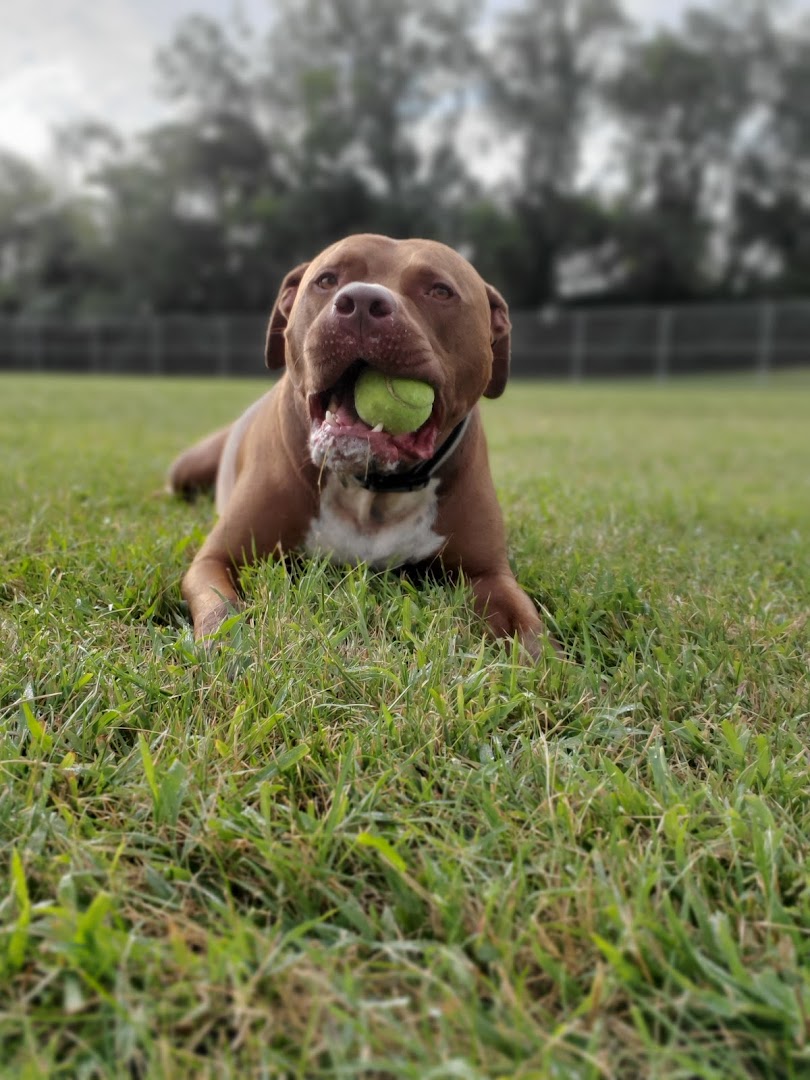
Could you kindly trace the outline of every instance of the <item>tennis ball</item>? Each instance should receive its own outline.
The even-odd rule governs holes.
[[[357,379],[354,392],[356,410],[360,418],[372,428],[380,426],[390,435],[401,435],[415,431],[430,417],[434,399],[434,390],[428,383],[412,379],[391,377],[371,368],[366,368]]]

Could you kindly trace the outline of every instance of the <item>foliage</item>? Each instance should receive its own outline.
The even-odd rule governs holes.
[[[572,658],[525,667],[482,636],[463,589],[325,566],[263,566],[245,577],[249,605],[209,655],[192,645],[179,598],[178,580],[214,513],[209,501],[186,505],[156,494],[169,456],[206,428],[224,422],[263,388],[257,383],[4,377],[0,488],[0,770],[0,1060],[7,1076],[149,1076],[620,1077],[785,1078],[806,1076],[810,1068],[808,710],[808,547],[806,376],[785,376],[763,385],[750,379],[566,387],[525,383],[486,407],[494,470],[504,504],[518,577],[541,605]]]
[[[734,190],[738,284],[745,290],[798,295],[810,290],[810,204],[810,115],[805,105],[810,87],[810,18],[805,23],[804,32],[796,35],[778,34],[763,16],[755,69],[758,93],[755,135],[747,145],[735,177]]]
[[[810,124],[805,103],[810,59],[810,21],[792,18],[789,5],[760,0],[704,0],[675,25],[638,30],[618,0],[517,0],[493,7],[480,0],[276,0],[266,38],[235,18],[225,23],[200,15],[183,19],[156,59],[167,116],[129,142],[98,122],[84,120],[57,135],[60,159],[80,186],[41,177],[35,167],[5,155],[0,163],[0,308],[10,312],[76,314],[266,310],[281,275],[333,239],[356,230],[437,237],[467,251],[516,306],[535,307],[562,299],[676,301],[737,294],[795,295],[810,288]]]

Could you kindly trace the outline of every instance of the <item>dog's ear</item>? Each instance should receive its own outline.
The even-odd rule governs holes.
[[[287,273],[282,283],[272,311],[267,330],[265,353],[265,361],[268,368],[277,369],[286,366],[284,333],[293,304],[301,281],[310,263],[303,263]]]
[[[491,336],[493,360],[492,373],[489,383],[484,393],[487,398],[498,398],[504,391],[509,374],[511,343],[511,325],[507,303],[498,291],[493,286],[485,284],[490,306],[491,318]]]

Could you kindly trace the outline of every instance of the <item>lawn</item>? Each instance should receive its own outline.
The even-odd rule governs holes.
[[[186,505],[159,494],[171,455],[253,399],[263,383],[2,376],[0,450],[0,1075],[14,1077],[583,1078],[803,1078],[810,1075],[810,696],[807,616],[810,605],[810,372],[756,382],[749,377],[672,383],[514,384],[484,411],[517,574],[571,657],[524,667],[508,650],[483,638],[463,587],[415,588],[398,577],[312,564],[295,572],[270,564],[246,575],[248,608],[210,656],[192,645],[178,581],[213,517],[210,500]]]

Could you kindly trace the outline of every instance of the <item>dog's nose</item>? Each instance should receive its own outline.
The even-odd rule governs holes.
[[[381,319],[394,315],[398,304],[393,293],[383,286],[364,282],[353,282],[341,288],[334,298],[333,307],[336,314],[340,317],[348,320]]]

